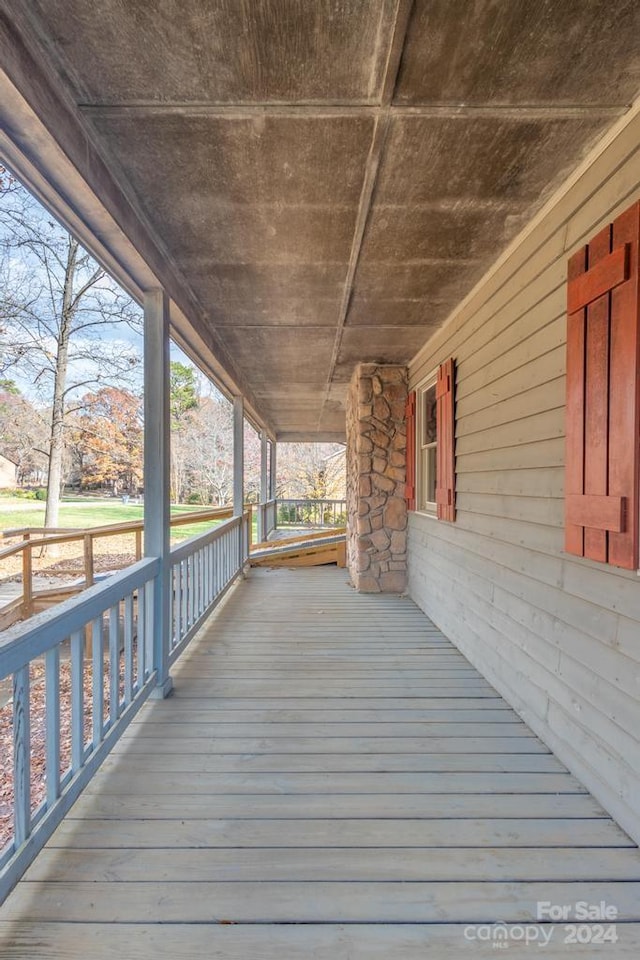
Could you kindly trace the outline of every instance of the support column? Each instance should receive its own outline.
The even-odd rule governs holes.
[[[275,440],[271,440],[270,472],[269,489],[269,499],[276,499],[276,470],[277,464],[276,460],[277,452],[277,444]]]
[[[167,295],[160,289],[146,291],[144,298],[144,535],[145,557],[159,557],[161,566],[154,588],[154,616],[153,661],[157,676],[157,686],[152,696],[163,698],[171,693],[173,685],[169,672],[171,563],[170,552],[170,410],[169,383],[169,309]]]
[[[244,399],[240,396],[236,396],[233,403],[233,516],[242,516],[244,505]]]
[[[260,434],[261,448],[260,473],[260,503],[258,511],[257,540],[261,542],[266,539],[265,512],[264,506],[268,499],[268,473],[267,469],[268,465],[267,461],[268,453],[268,438],[266,433],[263,429]]]
[[[348,566],[353,584],[361,592],[403,593],[406,587],[407,509],[404,490],[406,475],[406,434],[405,411],[407,395],[407,372],[405,367],[392,365],[360,364],[354,372],[347,398],[347,510],[348,514],[347,551]]]
[[[244,401],[242,396],[235,396],[233,403],[233,516],[242,518],[244,511]],[[245,551],[244,525],[241,523],[238,540],[238,560],[240,569],[244,568]],[[246,550],[250,547],[247,543]],[[249,529],[249,541],[251,532]]]

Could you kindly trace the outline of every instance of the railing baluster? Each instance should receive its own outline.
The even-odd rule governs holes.
[[[187,564],[188,588],[189,610],[189,628],[193,625],[195,618],[195,594],[194,571],[194,559],[192,554],[188,559]]]
[[[196,551],[193,556],[193,580],[192,587],[194,594],[193,623],[199,618],[200,591],[200,577],[199,573],[200,563],[200,556],[199,551]]]
[[[145,674],[145,681],[150,676],[153,670],[153,654],[154,632],[155,621],[154,618],[154,608],[155,580],[148,582],[145,591]]]
[[[59,797],[60,791],[60,689],[59,684],[60,648],[56,646],[46,651],[45,658],[45,690],[46,712],[46,793],[47,807],[51,808]]]
[[[74,775],[82,766],[84,749],[84,695],[83,682],[84,660],[84,634],[78,631],[73,633],[70,640],[71,698],[71,770]]]
[[[137,592],[137,622],[136,626],[137,642],[137,679],[136,686],[138,690],[143,686],[145,678],[145,656],[146,634],[146,622],[145,618],[146,610],[146,586],[140,586]]]
[[[188,621],[188,588],[187,565],[187,560],[180,561],[180,566],[182,582],[182,636],[187,633],[189,624]]]
[[[100,617],[93,620],[91,625],[92,637],[92,734],[93,750],[97,749],[103,737],[104,725],[104,661],[103,638],[103,619],[101,614]]]
[[[26,840],[30,832],[31,814],[30,783],[30,693],[29,664],[16,671],[13,680],[14,793],[14,835],[15,847],[19,848]]]
[[[124,604],[124,705],[127,706],[133,698],[133,595],[132,592],[125,597]]]
[[[113,727],[119,715],[119,665],[120,643],[120,628],[119,605],[115,605],[109,609],[109,685],[110,689],[109,712],[110,727]]]

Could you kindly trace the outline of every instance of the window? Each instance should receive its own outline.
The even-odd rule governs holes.
[[[436,514],[439,520],[455,521],[455,436],[454,385],[455,367],[454,360],[450,358],[439,366],[436,374],[426,380],[415,393],[410,394],[407,409],[407,475],[409,479],[407,496],[409,508]]]
[[[437,445],[437,410],[436,383],[435,379],[418,391],[418,458],[417,509],[436,513]]]

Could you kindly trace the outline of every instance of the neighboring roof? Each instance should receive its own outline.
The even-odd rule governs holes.
[[[407,362],[613,121],[628,109],[640,86],[640,4],[635,0],[504,0],[341,0],[230,2],[226,0],[166,0],[162,5],[100,0],[9,0],[5,4],[32,54],[31,63],[12,39],[5,40],[7,70],[120,225],[142,250],[144,237],[153,237],[153,260],[205,348],[218,353],[281,439],[340,439],[344,434],[344,394],[355,362]],[[67,113],[57,115],[34,78],[36,67],[60,89]],[[85,137],[71,136],[71,112]],[[118,231],[105,232],[113,246]]]

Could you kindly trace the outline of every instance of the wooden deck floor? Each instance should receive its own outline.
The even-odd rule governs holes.
[[[494,921],[535,926],[537,901],[568,905],[605,902],[618,908],[617,943],[565,944],[565,925],[557,923],[542,957],[637,957],[640,939],[640,855],[636,847],[472,667],[408,599],[355,595],[344,571],[328,568],[252,572],[249,581],[239,585],[182,658],[175,672],[175,695],[168,701],[149,703],[0,912],[0,956],[5,960],[295,960],[409,960],[497,955],[491,939],[481,939]],[[531,957],[539,948],[525,945],[518,926],[510,928],[508,957]]]

